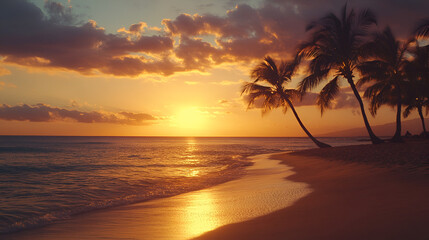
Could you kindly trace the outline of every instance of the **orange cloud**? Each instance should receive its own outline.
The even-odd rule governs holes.
[[[121,112],[117,113],[99,112],[95,111],[87,112],[75,110],[70,110],[51,106],[44,104],[29,105],[25,104],[13,106],[2,104],[0,107],[0,119],[4,120],[8,120],[38,122],[42,122],[63,121],[70,120],[83,123],[109,123],[114,124],[137,125],[145,125],[152,124],[158,119],[148,114],[142,113]]]
[[[0,66],[0,76],[9,75],[11,74],[10,70],[7,69]]]

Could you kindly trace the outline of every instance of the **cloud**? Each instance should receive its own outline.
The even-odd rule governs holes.
[[[263,0],[257,8],[240,1],[230,1],[238,4],[221,16],[210,14],[179,14],[175,19],[164,19],[162,23],[165,29],[156,29],[141,21],[119,30],[115,34],[108,33],[93,20],[81,23],[70,7],[53,1],[46,1],[44,6],[46,14],[34,4],[24,0],[1,0],[0,5],[0,22],[5,23],[0,25],[0,51],[1,61],[26,66],[71,70],[84,74],[102,73],[119,76],[138,76],[142,74],[151,74],[170,75],[175,73],[194,70],[203,71],[223,63],[249,63],[269,55],[278,58],[286,58],[291,57],[298,42],[306,38],[305,25],[311,21],[319,18],[331,11],[338,14],[345,0],[324,0],[320,1],[304,0]],[[389,23],[400,38],[406,38],[417,20],[427,16],[429,1],[413,0],[408,1],[388,0],[348,0],[348,6],[355,8],[371,8],[380,19],[380,28]],[[146,29],[151,30],[154,35],[149,35]]]
[[[239,85],[243,83],[243,81],[242,80],[238,81],[230,81],[225,80],[221,81],[211,82],[211,84],[226,86],[235,85]]]
[[[75,110],[70,110],[62,108],[54,107],[44,104],[29,105],[25,104],[14,106],[10,106],[3,103],[0,107],[0,119],[11,121],[13,120],[18,121],[44,122],[65,121],[70,120],[82,123],[109,123],[114,124],[137,125],[147,125],[152,124],[158,119],[148,114],[142,113],[123,112],[115,113],[91,111],[92,112],[87,112]]]
[[[9,70],[5,68],[0,66],[0,76],[9,75],[11,74],[10,70]]]
[[[190,85],[196,85],[199,83],[195,81],[185,81],[185,84]]]
[[[71,6],[67,7],[60,3],[49,0],[47,2],[46,0],[44,6],[47,12],[49,17],[49,21],[54,23],[71,24],[75,23],[77,21],[77,17],[73,14],[71,10]]]
[[[329,12],[333,12],[338,15],[342,7],[346,2],[349,8],[362,9],[369,8],[375,13],[378,19],[380,29],[384,29],[385,25],[390,25],[397,35],[402,38],[407,38],[412,31],[417,21],[428,16],[427,9],[429,9],[429,2],[421,0],[409,0],[405,1],[393,0],[379,0],[375,1],[371,0],[350,0],[346,1],[342,0],[320,0],[316,1],[308,0],[266,0],[266,3],[282,7],[295,8],[299,16],[308,23],[308,21],[315,20],[325,15]]]
[[[16,85],[11,83],[5,83],[7,82],[0,81],[0,90],[4,89],[5,88],[16,88]]]
[[[48,1],[45,5],[49,16],[44,15],[42,11],[33,4],[23,0],[5,0],[0,2],[0,21],[7,24],[0,24],[0,54],[5,62],[28,66],[59,68],[73,70],[86,74],[90,74],[97,71],[120,76],[136,76],[143,73],[154,73],[167,75],[179,69],[175,65],[171,71],[171,63],[163,56],[159,57],[155,56],[170,51],[173,47],[173,40],[169,37],[160,35],[146,36],[139,36],[131,39],[120,34],[108,34],[92,20],[80,26],[70,25],[72,18],[67,9],[60,4]],[[132,25],[129,31],[136,31],[142,28],[143,24],[138,25]],[[132,53],[139,54],[154,55],[149,58],[145,56],[131,56]],[[152,66],[159,63],[159,66]]]
[[[163,23],[167,32],[173,35],[188,39],[192,37],[210,35],[216,36],[217,47],[209,46],[206,47],[206,52],[217,58],[213,61],[217,64],[224,62],[239,61],[247,61],[261,58],[267,54],[286,54],[286,51],[294,49],[290,36],[287,32],[292,31],[299,25],[305,25],[291,22],[293,17],[297,17],[291,9],[283,8],[276,8],[271,5],[267,5],[258,9],[253,8],[246,4],[240,4],[233,9],[228,11],[225,17],[214,16],[210,14],[202,15],[197,15],[181,14],[173,20],[164,18]]]

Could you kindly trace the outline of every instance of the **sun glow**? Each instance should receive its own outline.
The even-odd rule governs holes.
[[[188,107],[186,108],[182,108],[177,114],[175,118],[175,123],[177,127],[185,129],[201,129],[205,127],[206,125],[206,120],[207,120],[204,112],[200,111],[197,107]]]

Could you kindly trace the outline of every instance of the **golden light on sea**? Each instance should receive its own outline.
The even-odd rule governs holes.
[[[191,164],[196,164],[200,162],[200,161],[196,155],[193,153],[198,150],[198,147],[194,138],[188,138],[187,140],[187,144],[186,151],[184,155],[184,156],[186,159],[186,163]],[[192,168],[188,170],[187,178],[188,177],[194,177],[199,175],[200,173],[201,172],[197,169]]]
[[[185,225],[184,223],[185,230],[188,236],[197,236],[203,233],[214,229],[220,225],[219,219],[217,218],[216,209],[216,205],[213,200],[213,198],[210,191],[202,191],[192,197],[184,209],[185,214],[183,214]]]

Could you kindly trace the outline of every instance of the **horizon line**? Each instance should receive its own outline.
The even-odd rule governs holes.
[[[133,135],[24,135],[26,134],[20,135],[6,135],[0,134],[0,137],[131,137],[136,137],[136,138],[140,137],[157,138],[155,137],[176,138],[309,138],[306,136],[173,136],[161,135],[157,136]],[[319,138],[348,138],[355,137],[370,138],[367,136],[319,136]],[[383,137],[390,137],[388,136],[380,136]]]

